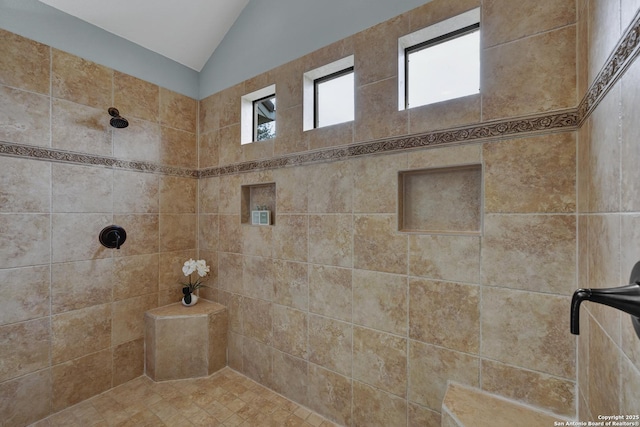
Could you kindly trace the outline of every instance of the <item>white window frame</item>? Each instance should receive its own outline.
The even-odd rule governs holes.
[[[401,111],[407,109],[406,104],[406,49],[411,47],[475,24],[480,23],[480,8],[476,8],[434,24],[412,33],[403,36],[398,39],[398,110]]]
[[[274,84],[269,86],[247,94],[241,97],[241,143],[242,145],[255,142],[262,142],[260,141],[254,141],[254,128],[253,130],[254,122],[254,101],[276,94],[276,85]]]
[[[315,107],[315,80],[319,79],[346,69],[354,67],[354,55],[349,56],[309,71],[303,74],[303,131],[315,129],[315,119],[314,115]],[[355,87],[354,89],[354,97],[355,95]]]

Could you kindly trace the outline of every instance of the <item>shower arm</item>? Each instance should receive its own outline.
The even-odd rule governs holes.
[[[582,301],[589,301],[609,306],[625,312],[631,315],[632,323],[639,338],[640,338],[640,261],[632,269],[629,285],[621,287],[596,289],[579,289],[574,292],[571,304],[571,313],[570,326],[572,334],[579,335],[579,309]]]

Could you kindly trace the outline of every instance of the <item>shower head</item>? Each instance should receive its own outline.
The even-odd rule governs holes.
[[[115,128],[126,128],[129,124],[127,120],[119,115],[119,111],[116,108],[112,107],[108,109],[108,112],[112,117],[110,121],[110,125]]]

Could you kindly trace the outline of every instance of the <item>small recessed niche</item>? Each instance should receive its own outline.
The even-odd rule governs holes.
[[[259,183],[261,184],[241,185],[241,223],[252,225],[275,225],[276,215],[276,183]],[[255,215],[256,211],[260,214]]]
[[[413,170],[399,172],[398,193],[399,201],[398,230],[404,232],[427,233],[442,233],[479,235],[481,231],[482,169],[481,164],[473,164],[440,168]]]

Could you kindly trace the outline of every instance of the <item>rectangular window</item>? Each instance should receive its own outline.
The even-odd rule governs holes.
[[[253,141],[260,141],[274,138],[276,135],[276,101],[275,94],[272,94],[263,98],[253,101],[253,126],[254,132]]]
[[[314,127],[317,128],[354,120],[354,67],[345,69],[314,80]]]
[[[475,8],[403,36],[398,39],[398,109],[402,110],[480,93],[480,8]]]
[[[407,108],[434,103],[446,100],[479,93],[480,79],[479,56],[479,23],[461,29],[407,48],[405,52],[406,63],[405,68],[406,96]]]

